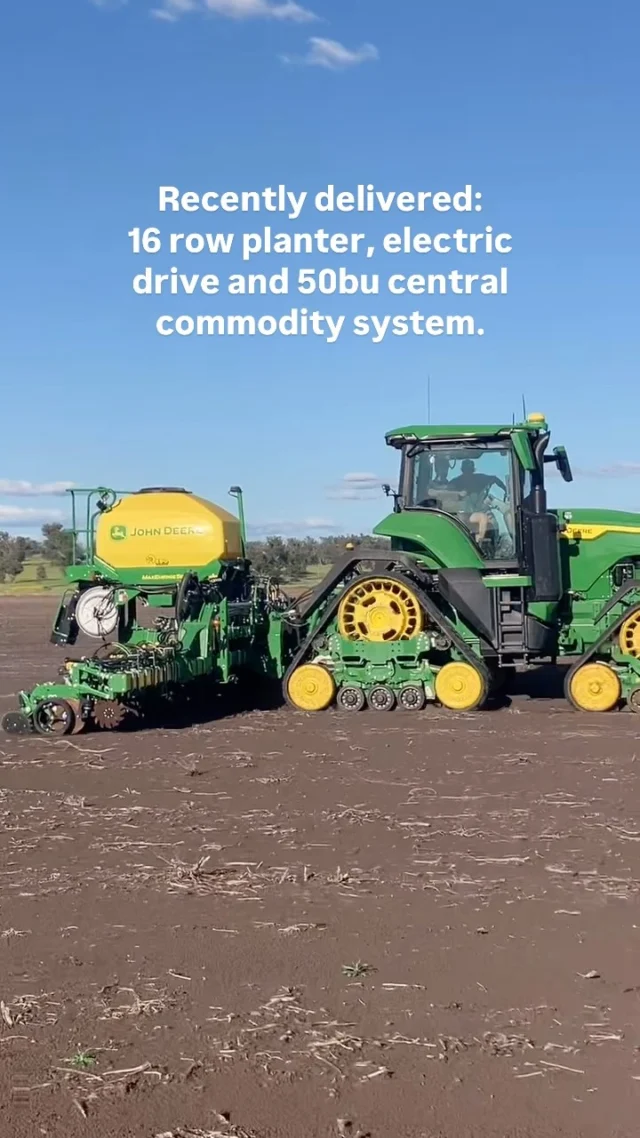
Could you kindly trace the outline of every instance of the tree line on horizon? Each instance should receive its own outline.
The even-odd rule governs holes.
[[[300,579],[314,566],[334,564],[345,552],[348,544],[365,544],[370,547],[385,548],[388,544],[386,539],[365,534],[347,534],[325,537],[288,538],[272,535],[262,540],[248,541],[247,554],[256,572],[270,577],[280,585]],[[62,570],[73,561],[73,535],[59,523],[48,523],[42,526],[41,537],[37,539],[20,535],[14,537],[5,531],[0,531],[0,583],[13,581],[22,571],[26,560],[38,557],[42,559],[37,571],[37,577],[42,580],[46,579],[46,561]],[[84,560],[83,550],[76,545],[76,560]]]

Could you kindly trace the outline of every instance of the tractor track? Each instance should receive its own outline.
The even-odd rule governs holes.
[[[153,1138],[157,1135],[247,1138],[335,1138],[341,1134],[401,1138],[635,1138],[640,1090],[640,801],[637,717],[627,711],[598,716],[572,712],[542,671],[529,680],[541,699],[516,698],[503,710],[460,715],[440,711],[304,715],[283,706],[168,730],[91,733],[66,738],[2,737],[0,753],[0,1133],[20,1137]],[[47,643],[56,600],[0,599],[0,714],[14,705],[15,692],[53,674],[64,653]]]

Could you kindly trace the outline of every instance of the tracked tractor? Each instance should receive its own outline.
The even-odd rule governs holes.
[[[479,426],[410,426],[390,431],[385,441],[400,454],[400,474],[392,512],[373,531],[389,539],[389,550],[356,548],[345,555],[311,594],[300,600],[294,615],[299,641],[284,680],[285,698],[296,708],[315,712],[335,704],[342,709],[420,709],[430,700],[460,712],[478,709],[519,669],[567,658],[566,696],[577,709],[603,712],[625,704],[640,711],[640,515],[614,511],[550,509],[547,502],[547,476],[572,481],[569,459],[563,447],[550,448],[550,433],[544,416],[535,413],[519,424]]]

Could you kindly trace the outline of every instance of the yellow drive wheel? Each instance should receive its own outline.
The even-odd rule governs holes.
[[[372,642],[391,642],[411,638],[419,634],[423,627],[423,613],[416,595],[404,582],[389,578],[369,578],[349,587],[339,606],[338,617],[338,630],[343,637],[352,641],[361,640]]]
[[[582,666],[572,676],[568,686],[569,699],[577,709],[592,712],[606,712],[613,709],[619,701],[621,696],[621,684],[617,673],[607,665],[602,663],[590,663]]]
[[[289,700],[296,708],[306,711],[318,711],[325,710],[334,700],[336,688],[334,678],[325,668],[317,664],[308,664],[298,667],[292,674],[288,682],[287,689]]]
[[[623,624],[619,633],[619,645],[623,653],[636,658],[640,657],[640,611],[635,611]]]
[[[435,694],[440,703],[447,708],[460,711],[470,711],[480,707],[487,695],[485,680],[479,671],[469,663],[456,661],[447,664],[437,673],[435,681]]]

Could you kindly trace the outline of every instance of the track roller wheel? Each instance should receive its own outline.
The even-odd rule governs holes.
[[[36,732],[43,735],[65,735],[73,733],[76,723],[76,715],[70,703],[61,699],[42,700],[36,707],[33,714],[33,722]]]
[[[640,657],[640,609],[628,617],[626,621],[623,623],[619,633],[619,644],[620,648],[624,654],[636,658]]]
[[[22,735],[31,733],[32,726],[28,716],[21,712],[7,712],[2,719],[2,727],[5,732],[12,735]]]
[[[351,641],[362,640],[372,642],[392,642],[417,636],[423,629],[423,612],[417,597],[411,588],[402,581],[391,578],[368,578],[348,587],[338,609],[338,629],[342,636]]]
[[[621,682],[616,672],[605,663],[586,663],[578,668],[568,680],[566,692],[568,699],[577,710],[592,712],[606,712],[611,710],[619,703],[621,696]]]
[[[123,704],[115,700],[97,700],[93,707],[93,717],[94,721],[98,727],[104,730],[110,730],[118,728],[125,718],[127,710]]]
[[[396,699],[395,694],[391,688],[383,685],[377,685],[369,691],[367,698],[368,705],[372,710],[386,712],[390,711],[395,707]]]
[[[365,693],[363,689],[355,686],[346,686],[339,689],[336,701],[341,710],[353,712],[361,711],[365,707],[366,701]]]
[[[418,711],[424,708],[426,701],[425,693],[423,688],[417,685],[408,685],[400,690],[398,697],[398,702],[400,707],[405,710]]]
[[[286,693],[290,703],[299,710],[308,711],[321,711],[327,709],[334,699],[336,688],[332,674],[319,664],[306,664],[295,669],[288,681]]]
[[[463,661],[455,661],[447,664],[438,672],[435,681],[435,693],[438,700],[443,706],[452,710],[463,711],[471,711],[480,707],[486,698],[487,692],[485,681],[480,672],[472,665]]]
[[[635,713],[640,713],[640,686],[631,692],[628,697],[627,704],[630,710]]]

